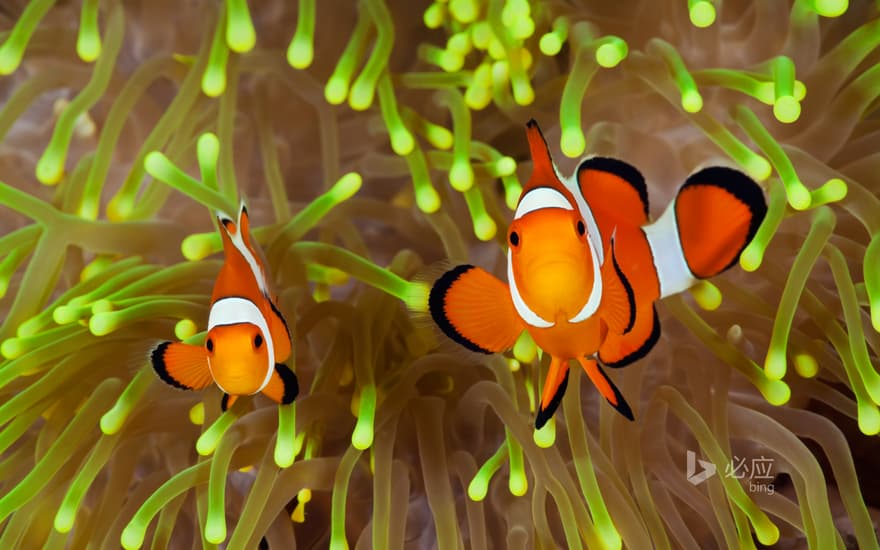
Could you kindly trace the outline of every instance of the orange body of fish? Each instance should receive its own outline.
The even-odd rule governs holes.
[[[218,225],[223,241],[225,260],[212,291],[207,335],[203,346],[171,342],[160,343],[151,353],[152,366],[162,380],[179,389],[200,390],[214,382],[225,393],[221,405],[225,411],[240,395],[249,395],[261,392],[277,403],[290,404],[299,393],[296,375],[283,363],[291,356],[291,337],[285,320],[271,298],[264,265],[250,236],[248,212],[242,203],[236,223],[227,215],[218,212]]]
[[[524,329],[551,359],[535,425],[541,428],[559,405],[567,382],[569,360],[577,360],[607,402],[632,421],[632,410],[602,367],[624,367],[646,355],[659,338],[660,326],[654,304],[658,299],[683,291],[701,279],[714,276],[734,265],[767,213],[763,190],[745,174],[726,167],[709,167],[690,175],[661,217],[650,223],[646,182],[637,169],[620,160],[595,156],[582,161],[571,178],[561,177],[535,120],[527,124],[527,135],[534,166],[532,176],[524,188],[508,232],[507,284],[479,267],[463,264],[444,273],[432,286],[428,304],[434,321],[450,338],[474,352],[493,353],[510,349]]]

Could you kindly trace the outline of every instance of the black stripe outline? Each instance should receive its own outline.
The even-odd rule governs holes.
[[[635,323],[636,311],[635,299],[634,292],[631,285],[618,264],[614,250],[614,241],[612,237],[611,246],[611,255],[612,263],[616,273],[623,285],[627,295],[630,314],[629,322],[622,334],[628,334],[632,329]]]
[[[612,362],[606,362],[601,357],[601,353],[597,353],[597,356],[602,365],[612,368],[622,368],[646,356],[649,351],[655,346],[660,336],[660,325],[658,316],[656,311],[656,307],[652,304],[653,326],[650,334],[640,347],[618,361]]]
[[[647,187],[643,176],[637,168],[621,160],[609,157],[592,157],[582,161],[576,170],[578,186],[586,201],[581,184],[580,178],[582,170],[595,170],[610,173],[620,178],[630,185],[638,194],[641,201],[646,218],[649,217],[649,204]]]

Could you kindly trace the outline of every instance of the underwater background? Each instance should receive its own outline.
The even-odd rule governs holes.
[[[0,17],[0,548],[346,548],[878,548],[880,431],[880,2],[860,0],[401,1],[3,0]],[[541,124],[562,174],[569,174],[583,154],[613,156],[637,166],[647,179],[652,217],[658,217],[688,174],[710,163],[737,167],[758,180],[768,196],[768,215],[735,269],[658,304],[663,333],[648,357],[611,375],[634,409],[635,423],[621,418],[574,368],[560,411],[541,431],[533,431],[535,407],[549,360],[524,336],[507,355],[479,356],[459,351],[433,329],[425,311],[425,278],[444,262],[473,263],[504,277],[506,227],[531,168],[524,124],[533,117]],[[159,382],[149,364],[149,350],[162,339],[203,343],[210,293],[223,256],[213,211],[234,212],[243,197],[291,330],[300,397],[281,408],[263,397],[243,398],[221,415],[219,389],[183,393]]]

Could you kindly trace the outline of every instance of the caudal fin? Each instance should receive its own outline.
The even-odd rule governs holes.
[[[737,262],[742,251],[749,243],[766,215],[767,207],[762,189],[750,178],[743,173],[727,167],[709,167],[692,174],[680,189],[674,201],[656,222],[644,227],[653,254],[661,289],[661,296],[671,295],[690,287],[696,280],[712,277],[731,267]]]

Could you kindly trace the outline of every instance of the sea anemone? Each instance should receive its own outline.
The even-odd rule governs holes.
[[[880,430],[880,184],[877,177],[880,15],[877,2],[837,0],[679,0],[627,2],[475,0],[319,2],[30,0],[4,3],[0,15],[0,212],[0,548],[162,547],[325,547],[734,548],[878,548],[875,436]],[[535,432],[534,414],[548,360],[526,336],[507,355],[467,355],[433,329],[424,311],[428,285],[438,266],[466,261],[503,274],[506,228],[530,167],[524,128],[530,117],[540,121],[563,174],[584,154],[618,157],[640,168],[648,181],[652,216],[659,216],[687,175],[705,164],[737,165],[765,189],[769,213],[735,269],[659,304],[663,335],[648,357],[612,376],[634,406],[635,423],[619,417],[574,370],[557,418]],[[160,383],[149,366],[149,350],[160,340],[203,342],[211,288],[223,258],[213,212],[232,210],[244,198],[291,329],[300,396],[293,405],[278,406],[262,397],[243,398],[221,414],[219,389],[183,393]]]

